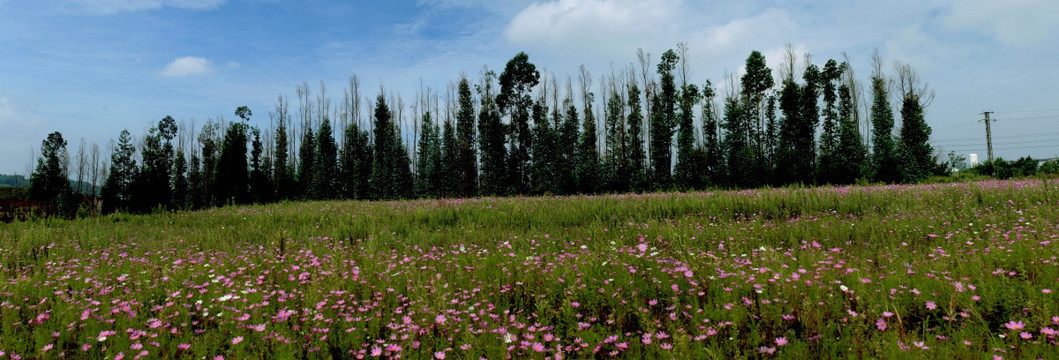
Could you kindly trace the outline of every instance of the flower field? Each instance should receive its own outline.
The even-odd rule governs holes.
[[[198,212],[7,224],[0,229],[0,359],[60,358],[115,359],[164,358],[250,359],[443,358],[456,359],[551,358],[1029,358],[1059,358],[1059,182],[1034,180],[905,186],[797,188],[732,192],[390,202],[317,202],[222,208]]]

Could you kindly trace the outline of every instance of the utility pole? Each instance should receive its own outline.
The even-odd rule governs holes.
[[[993,111],[983,111],[984,119],[979,121],[984,121],[985,125],[987,142],[987,151],[988,161],[991,162],[993,161],[993,156],[991,136],[991,132],[990,121],[995,122],[995,119],[991,120],[990,115]]]

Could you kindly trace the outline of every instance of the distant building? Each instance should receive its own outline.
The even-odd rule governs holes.
[[[971,153],[969,154],[968,155],[967,161],[968,163],[968,167],[974,167],[980,164],[979,160],[978,159],[978,155],[975,153]]]

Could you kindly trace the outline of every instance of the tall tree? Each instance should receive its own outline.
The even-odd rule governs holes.
[[[695,143],[694,108],[701,98],[698,88],[693,84],[686,84],[682,86],[679,107],[679,125],[677,137],[677,157],[674,169],[674,180],[678,188],[683,190],[700,188],[702,186],[699,172],[703,167],[702,159]]]
[[[816,168],[816,129],[820,121],[818,101],[819,95],[819,83],[821,79],[821,72],[815,64],[809,64],[803,75],[805,83],[801,93],[801,114],[794,139],[795,143],[795,161],[792,176],[792,180],[799,183],[806,184],[814,183]]]
[[[475,117],[473,99],[469,83],[466,77],[461,77],[458,87],[458,102],[459,106],[456,117],[457,161],[456,167],[459,174],[459,184],[458,196],[469,197],[477,195],[478,172],[476,150]]]
[[[502,195],[506,189],[505,162],[505,141],[504,130],[499,109],[496,103],[493,91],[493,82],[495,78],[495,74],[491,72],[486,72],[478,89],[481,102],[478,119],[479,146],[481,161],[480,190],[483,195]]]
[[[393,119],[393,114],[387,104],[384,94],[380,91],[376,101],[374,129],[374,137],[375,141],[372,171],[370,179],[370,184],[373,190],[373,198],[380,199],[393,199],[406,198],[412,196],[412,177],[410,167],[410,159],[399,137],[396,125]]]
[[[657,72],[660,76],[660,92],[652,97],[651,109],[650,144],[650,151],[652,170],[652,180],[657,188],[663,188],[668,187],[671,181],[672,154],[671,147],[674,129],[677,124],[676,117],[677,90],[675,84],[673,73],[679,58],[671,48],[662,54],[661,60],[657,67]]]
[[[288,127],[289,121],[288,106],[286,98],[280,94],[275,107],[274,114],[277,121],[277,125],[275,137],[274,155],[275,159],[273,167],[273,179],[276,189],[275,198],[279,200],[288,200],[294,197],[294,173],[289,158]]]
[[[130,193],[130,187],[137,170],[136,162],[133,156],[135,152],[135,147],[132,142],[132,137],[128,130],[124,130],[119,134],[118,144],[111,156],[111,166],[106,180],[102,189],[103,213],[109,213],[120,210],[127,210],[127,203]]]
[[[315,138],[316,145],[314,151],[313,175],[310,190],[311,198],[321,200],[333,199],[337,197],[337,178],[338,174],[337,157],[337,149],[329,118],[325,117],[322,122]]]
[[[840,65],[833,59],[827,61],[821,74],[820,82],[824,101],[824,119],[820,138],[817,183],[826,184],[836,184],[841,172],[845,170],[837,166],[838,149],[841,123],[836,105],[838,95],[836,86],[840,80],[845,64]]]
[[[564,185],[559,175],[559,170],[562,165],[563,155],[557,147],[559,145],[558,132],[553,128],[552,123],[548,118],[548,109],[545,98],[543,95],[534,103],[532,115],[534,126],[534,140],[532,146],[532,154],[533,158],[532,175],[534,182],[533,192],[539,194],[554,194],[561,193]]]
[[[530,108],[533,102],[530,96],[530,92],[539,82],[540,75],[534,64],[530,63],[526,53],[520,52],[507,63],[504,70],[499,77],[500,91],[496,101],[498,109],[503,113],[509,114],[511,139],[508,163],[510,170],[508,174],[510,191],[517,194],[527,192],[529,184],[529,169],[531,162],[529,152],[532,145],[532,134],[529,127]]]
[[[37,160],[37,166],[31,177],[30,182],[29,198],[41,204],[49,215],[57,215],[67,218],[72,218],[76,213],[80,198],[71,188],[68,177],[68,169],[63,163],[63,159],[66,155],[66,150],[67,143],[60,132],[53,132],[42,142],[40,156]]]
[[[745,62],[746,73],[741,77],[742,92],[746,102],[745,110],[750,123],[745,135],[749,137],[748,142],[753,145],[754,159],[754,170],[761,171],[768,167],[765,163],[769,162],[766,156],[765,145],[766,140],[764,136],[766,131],[765,114],[763,107],[767,92],[774,86],[772,71],[766,64],[766,60],[763,54],[755,50],[748,57]]]
[[[937,167],[933,147],[928,143],[932,131],[925,121],[923,108],[920,103],[919,95],[913,92],[909,92],[904,95],[901,112],[902,120],[902,125],[900,130],[899,147],[903,165],[904,182],[915,182],[920,181],[935,173]]]
[[[594,101],[594,95],[591,91],[591,76],[582,64],[580,72],[579,80],[583,102],[583,124],[582,129],[575,153],[576,164],[574,170],[574,175],[576,179],[578,192],[590,194],[597,192],[600,169],[598,147],[597,125],[592,105]]]
[[[171,182],[171,175],[174,152],[171,140],[177,135],[177,127],[174,119],[167,115],[156,126],[151,128],[144,140],[142,148],[142,167],[135,178],[132,188],[132,199],[131,210],[142,213],[151,211],[157,207],[171,208],[170,203],[172,199]]]
[[[749,140],[750,124],[750,119],[747,109],[748,104],[741,100],[740,96],[730,91],[726,96],[724,102],[724,114],[722,124],[724,131],[724,137],[722,143],[722,148],[725,154],[725,161],[721,173],[727,173],[727,184],[736,187],[752,187],[760,184],[760,179],[756,174],[754,167],[754,151]]]
[[[242,122],[232,122],[227,129],[221,146],[220,155],[214,177],[214,197],[219,205],[241,204],[250,203],[249,188],[249,179],[247,159],[247,123],[252,115],[252,113],[247,106],[239,106],[234,113],[244,121]]]
[[[249,130],[252,136],[251,145],[251,149],[249,183],[252,201],[256,203],[266,203],[271,202],[275,191],[274,187],[267,174],[271,171],[271,166],[266,163],[268,159],[263,160],[262,155],[264,150],[261,138],[261,132],[258,128],[254,127]]]
[[[441,196],[440,192],[442,183],[442,171],[440,138],[430,112],[426,111],[422,117],[420,135],[418,146],[418,154],[416,167],[418,170],[415,181],[415,192],[417,196],[427,198],[436,198]]]
[[[643,133],[642,131],[643,121],[642,109],[640,101],[640,90],[634,80],[628,87],[627,103],[629,112],[627,119],[628,125],[628,139],[630,174],[629,180],[632,187],[636,190],[644,190],[646,186],[645,181],[645,172],[646,170]]]
[[[182,148],[177,150],[172,167],[172,190],[173,188],[171,203],[172,208],[179,210],[184,210],[190,208],[190,186],[188,174],[189,168],[188,161]]]
[[[459,172],[458,150],[456,132],[450,116],[447,120],[443,122],[441,137],[441,147],[440,151],[441,171],[440,175],[441,181],[440,188],[440,192],[443,197],[453,197],[458,196],[459,192],[460,173]]]
[[[838,146],[834,154],[835,158],[835,168],[841,170],[834,174],[833,180],[834,184],[850,184],[866,175],[867,168],[867,151],[860,133],[858,124],[854,118],[854,113],[856,105],[852,98],[851,91],[847,84],[843,84],[838,87],[839,99],[838,107],[840,123],[840,129]]]
[[[920,181],[931,175],[940,173],[933,147],[928,143],[932,131],[929,125],[925,122],[924,111],[925,106],[933,101],[934,93],[926,84],[920,84],[920,79],[910,64],[895,61],[896,81],[902,94],[902,106],[901,111],[902,121],[898,145],[898,150],[902,165],[903,180],[907,182],[915,182]]]
[[[887,83],[882,71],[882,62],[877,50],[873,57],[873,72],[871,77],[873,98],[871,110],[872,138],[872,170],[874,180],[889,183],[895,183],[901,181],[899,156],[893,136],[894,116],[889,100],[889,95]]]
[[[341,173],[340,180],[343,197],[349,199],[368,199],[371,195],[371,189],[369,185],[369,179],[371,175],[373,163],[372,157],[373,147],[369,140],[369,133],[365,130],[361,130],[359,125],[355,122],[351,122],[346,128],[343,138],[343,145],[340,157],[340,169]]]
[[[600,190],[610,192],[625,192],[630,189],[632,176],[629,160],[628,137],[627,138],[628,129],[626,125],[625,106],[619,87],[611,76],[610,94],[606,100],[606,115],[605,122],[606,138],[604,172],[607,178],[604,182],[605,187]]]
[[[295,191],[298,197],[302,198],[306,198],[311,195],[309,191],[312,187],[313,172],[315,161],[316,139],[310,122],[305,122],[302,129],[303,133],[298,153],[297,182],[298,187]]]
[[[707,80],[702,90],[702,108],[701,112],[703,128],[702,130],[703,138],[703,184],[707,186],[716,186],[722,184],[723,176],[721,170],[721,166],[724,160],[718,129],[718,117],[715,103],[716,93],[713,85],[711,81]]]

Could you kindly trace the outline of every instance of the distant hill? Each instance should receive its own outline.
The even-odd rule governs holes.
[[[0,187],[18,188],[29,187],[30,183],[29,179],[22,175],[4,175],[0,174]],[[82,183],[86,193],[90,193],[92,188],[92,184],[87,182],[82,182]],[[69,180],[70,186],[75,190],[79,188],[77,180]],[[96,191],[100,190],[97,186]]]
[[[0,175],[0,187],[28,187],[30,183],[26,177],[22,175]]]

